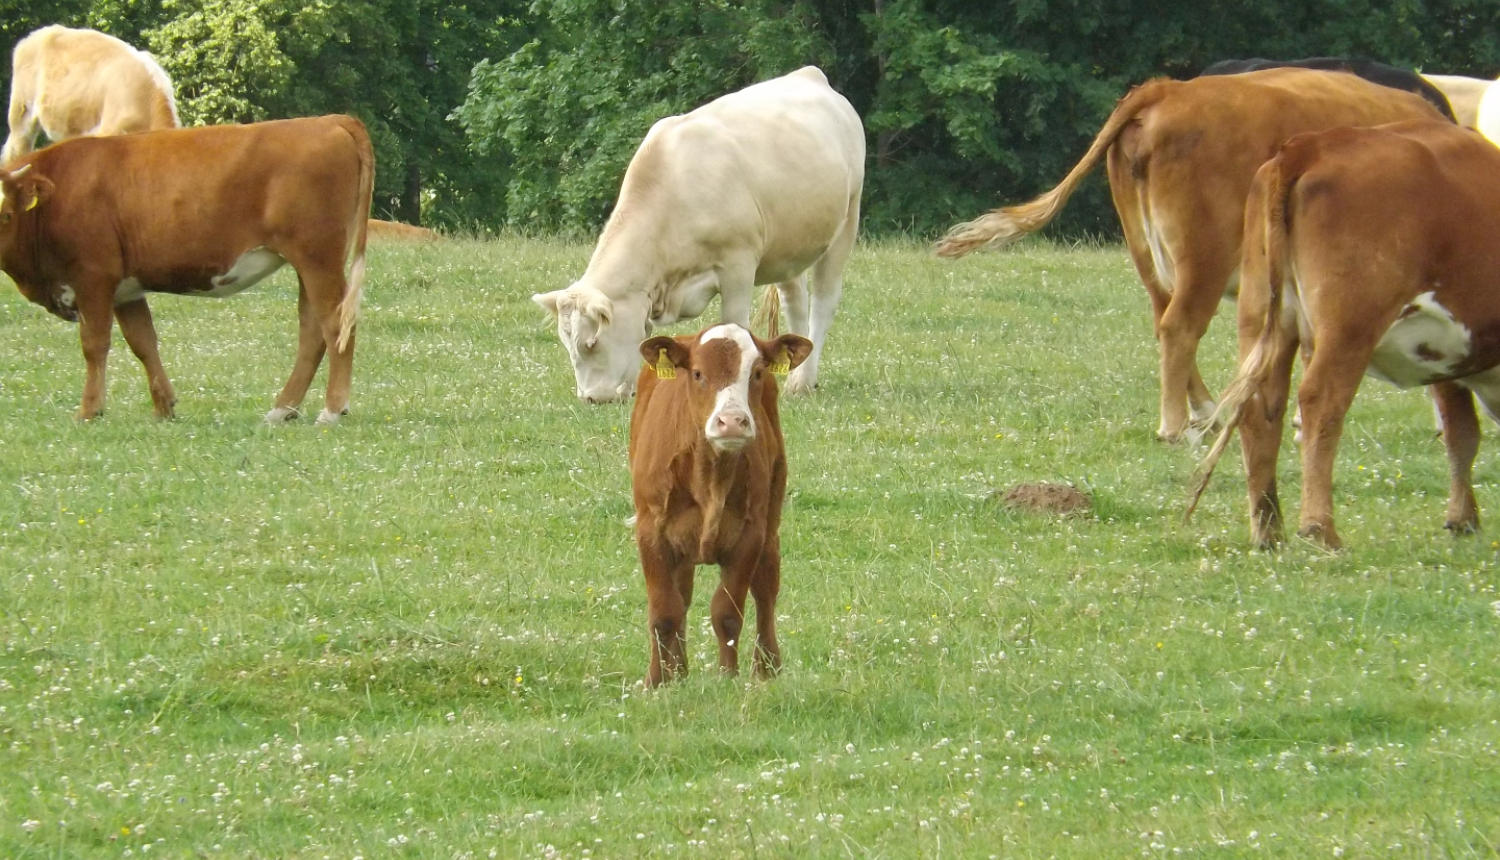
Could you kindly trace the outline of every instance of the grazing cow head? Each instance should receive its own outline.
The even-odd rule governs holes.
[[[77,310],[51,291],[38,286],[11,265],[13,259],[20,262],[16,247],[22,221],[31,217],[30,213],[50,197],[54,189],[53,182],[35,171],[32,165],[26,164],[13,171],[0,170],[0,266],[11,272],[19,290],[27,299],[42,306],[55,315],[71,321],[77,321]]]
[[[678,338],[663,336],[651,338],[640,344],[640,355],[649,363],[663,370],[669,362],[678,377],[686,376],[691,414],[707,441],[719,452],[738,451],[754,439],[757,432],[753,415],[753,405],[761,401],[765,385],[775,385],[770,378],[772,367],[783,373],[801,364],[812,351],[812,343],[802,336],[789,334],[770,341],[761,340],[739,325],[725,324],[709,328],[697,336]]]
[[[590,403],[609,402],[632,396],[638,367],[635,348],[642,337],[651,334],[645,295],[636,295],[614,300],[592,287],[575,284],[570,288],[532,296],[532,300],[557,319],[558,335],[569,354],[573,366],[578,398]]]

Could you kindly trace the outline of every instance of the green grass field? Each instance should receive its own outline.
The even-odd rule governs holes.
[[[0,857],[482,858],[1495,857],[1500,840],[1500,580],[1492,538],[1452,539],[1441,529],[1447,470],[1424,395],[1367,383],[1351,414],[1336,475],[1336,517],[1349,549],[1335,556],[1296,540],[1276,554],[1249,552],[1237,445],[1190,526],[1179,521],[1198,452],[1156,443],[1156,354],[1146,299],[1121,249],[1026,248],[947,264],[906,243],[857,250],[817,393],[782,406],[791,467],[780,622],[786,670],[770,684],[716,677],[704,597],[690,612],[691,678],[647,692],[644,589],[628,527],[627,405],[588,407],[576,401],[566,355],[528,295],[569,284],[587,262],[587,245],[509,239],[373,250],[356,360],[352,414],[337,428],[260,424],[292,363],[296,301],[291,273],[232,301],[154,300],[165,360],[180,396],[176,421],[153,421],[142,372],[117,335],[106,416],[86,426],[73,423],[84,373],[75,330],[0,288]],[[1023,481],[1070,481],[1095,497],[1094,515],[1064,520],[1007,511],[993,495]],[[1205,376],[1220,388],[1232,374],[1233,319],[1222,311],[1202,351]],[[1490,444],[1475,467],[1482,515],[1500,519],[1499,466]],[[1299,469],[1286,442],[1282,494],[1294,519]],[[307,406],[321,408],[321,375]]]

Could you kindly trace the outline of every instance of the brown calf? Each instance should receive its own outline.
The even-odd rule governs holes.
[[[1117,106],[1084,157],[1057,187],[1031,202],[994,211],[952,229],[935,249],[940,256],[957,257],[986,246],[1002,247],[1041,229],[1059,213],[1078,184],[1107,154],[1110,188],[1129,251],[1151,301],[1160,348],[1161,414],[1158,437],[1177,442],[1189,428],[1189,417],[1205,422],[1215,406],[1196,365],[1196,350],[1226,290],[1231,296],[1238,281],[1245,200],[1257,168],[1295,134],[1344,126],[1368,126],[1409,119],[1440,119],[1442,115],[1420,96],[1372,83],[1347,73],[1288,68],[1182,81],[1152,80],[1132,90]]]
[[[266,419],[270,423],[294,417],[326,350],[331,353],[327,397],[319,422],[334,423],[348,408],[356,318],[363,284],[367,220],[373,185],[373,152],[363,124],[349,116],[334,116],[235,126],[219,126],[67,140],[24,157],[0,174],[0,265],[27,298],[66,320],[78,322],[87,371],[79,419],[94,418],[104,407],[106,362],[114,316],[129,346],[146,369],[156,416],[171,417],[176,397],[159,358],[156,331],[144,296],[151,291],[209,297],[236,295],[290,262],[299,277],[300,334],[294,370]],[[348,280],[343,267],[353,253]]]
[[[647,589],[650,644],[649,686],[655,686],[687,672],[685,649],[686,611],[691,602],[696,564],[719,564],[722,578],[711,602],[712,623],[719,642],[719,662],[722,673],[735,675],[747,593],[755,599],[757,631],[753,670],[763,678],[780,668],[780,652],[775,633],[775,603],[780,587],[779,526],[788,473],[778,413],[778,390],[771,371],[784,372],[799,365],[812,351],[812,342],[792,333],[767,342],[736,325],[725,323],[692,336],[650,338],[639,349],[648,364],[640,373],[630,429],[629,457],[636,515],[636,538]]]
[[[1479,527],[1470,474],[1479,439],[1475,394],[1493,418],[1500,413],[1500,233],[1500,151],[1474,131],[1444,123],[1408,122],[1371,129],[1340,129],[1295,137],[1258,172],[1246,207],[1244,273],[1239,305],[1240,369],[1219,406],[1227,424],[1206,460],[1188,515],[1237,425],[1241,433],[1248,479],[1252,540],[1263,547],[1281,539],[1281,517],[1275,471],[1294,360],[1300,343],[1308,358],[1297,396],[1302,416],[1303,490],[1299,533],[1334,549],[1342,545],[1332,518],[1332,468],[1346,413],[1365,373],[1403,387],[1430,384],[1439,410],[1452,480],[1445,527],[1464,534]]]

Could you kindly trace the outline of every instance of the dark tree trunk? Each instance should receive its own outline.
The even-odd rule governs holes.
[[[415,225],[421,225],[421,193],[422,187],[420,167],[413,161],[408,161],[403,191],[399,203],[397,216],[401,221]]]

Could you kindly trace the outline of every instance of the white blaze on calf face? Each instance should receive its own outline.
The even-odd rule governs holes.
[[[704,427],[705,436],[714,447],[723,450],[736,450],[755,438],[756,429],[749,400],[751,379],[755,363],[760,357],[759,350],[749,333],[738,325],[726,324],[713,327],[702,334],[700,344],[718,340],[730,341],[738,347],[738,372],[733,379],[716,393],[714,407]]]
[[[1472,333],[1435,299],[1435,294],[1429,291],[1414,299],[1382,337],[1371,359],[1369,374],[1402,388],[1428,384],[1451,376],[1470,355],[1472,348]]]

